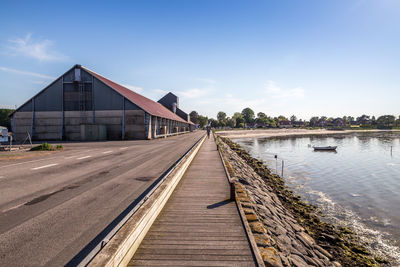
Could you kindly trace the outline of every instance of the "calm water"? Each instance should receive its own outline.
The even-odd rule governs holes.
[[[284,177],[288,186],[292,188],[306,200],[320,207],[326,215],[326,219],[332,222],[346,226],[350,226],[374,249],[396,259],[400,264],[400,133],[364,133],[311,137],[301,137],[238,139],[233,140],[241,145],[254,157],[264,161],[273,170],[281,174],[282,160],[284,161]],[[324,146],[333,145],[338,146],[337,153],[331,152],[314,152],[310,146]],[[274,155],[278,155],[278,160],[274,160]]]

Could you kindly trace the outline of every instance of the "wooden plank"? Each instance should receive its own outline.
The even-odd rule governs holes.
[[[188,250],[206,250],[204,249],[213,250],[226,250],[243,249],[245,252],[247,247],[248,249],[248,243],[244,245],[227,245],[223,246],[213,245],[210,241],[209,243],[203,244],[183,245],[161,244],[154,243],[152,244],[147,244],[149,245],[144,244],[140,246],[141,250],[140,252],[146,251],[148,249],[153,249],[154,251],[159,250],[174,250],[178,252],[178,251],[187,249]],[[245,254],[249,255],[248,253]]]
[[[144,245],[154,244],[167,245],[202,245],[207,244],[215,246],[234,245],[248,245],[248,242],[245,240],[239,239],[241,240],[182,240],[166,239],[162,240],[150,239],[146,239],[141,243]]]
[[[255,266],[254,260],[235,202],[229,201],[230,195],[230,190],[226,175],[221,162],[214,142],[209,139],[204,144],[164,208],[146,236],[128,266]]]
[[[218,255],[202,253],[192,254],[179,254],[175,253],[171,255],[167,254],[157,254],[157,256],[154,255],[149,253],[145,254],[141,253],[136,256],[136,260],[189,260],[200,261],[204,260],[209,261],[250,261],[252,260],[252,256],[246,255],[225,255],[218,254]],[[216,251],[220,253],[222,252]]]
[[[203,260],[205,261],[185,260],[137,260],[133,259],[129,264],[128,266],[216,266],[247,267],[254,266],[254,262],[246,261],[248,262],[238,261],[211,261]]]

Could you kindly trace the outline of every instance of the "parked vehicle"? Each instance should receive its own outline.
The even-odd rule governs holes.
[[[314,150],[321,151],[335,151],[337,147],[338,146],[330,146],[318,147],[314,146],[314,148],[313,146]]]

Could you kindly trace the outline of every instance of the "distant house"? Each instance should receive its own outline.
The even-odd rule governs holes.
[[[292,121],[288,121],[289,120],[285,121],[281,121],[278,123],[278,127],[281,128],[292,128],[293,126],[291,122]]]
[[[357,118],[357,120],[356,120],[358,124],[365,125],[370,125],[371,123],[371,118],[370,120],[369,116],[365,115],[360,116],[362,117]]]
[[[245,123],[245,128],[257,128],[257,123]]]
[[[259,122],[257,123],[256,124],[256,128],[263,128],[267,127],[267,124],[264,122]]]
[[[325,120],[322,119],[318,120],[318,121],[316,125],[320,127],[324,127],[327,126],[328,122]]]
[[[333,125],[337,127],[341,127],[345,126],[345,121],[341,118],[338,118],[334,119],[332,123],[333,123]]]
[[[293,127],[304,127],[305,126],[305,122],[303,121],[295,121],[293,122],[292,123]]]

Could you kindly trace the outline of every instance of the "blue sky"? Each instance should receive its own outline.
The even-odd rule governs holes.
[[[218,111],[224,111],[230,116],[246,107],[273,116],[294,114],[303,119],[308,119],[313,115],[340,116],[347,115],[358,116],[364,113],[378,116],[385,114],[400,115],[400,0],[365,0],[241,1],[206,0],[150,1],[2,1],[0,8],[0,107],[13,107],[21,104],[75,64],[81,64],[152,99],[156,100],[169,90],[180,96],[180,107],[187,111],[195,110],[204,115],[215,117]]]

